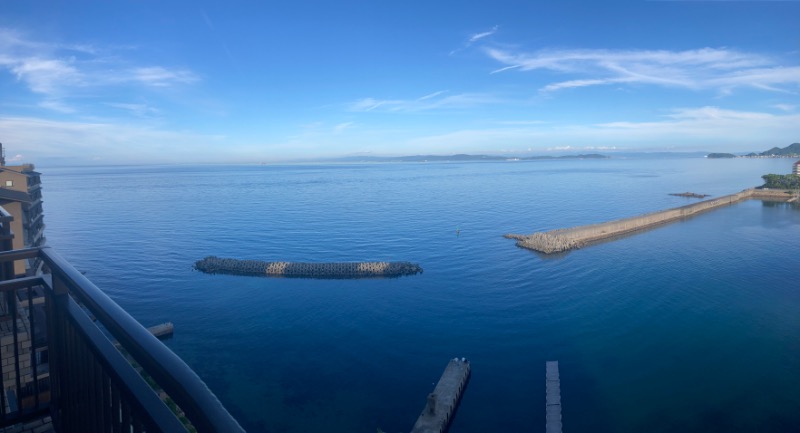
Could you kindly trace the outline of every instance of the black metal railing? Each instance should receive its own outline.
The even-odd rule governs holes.
[[[194,430],[198,432],[244,432],[240,426],[191,368],[50,247],[9,250],[11,241],[5,242],[4,233],[11,234],[0,210],[0,250],[0,276],[5,280],[0,283],[1,302],[0,326],[7,322],[8,333],[0,338],[3,361],[3,391],[0,395],[0,427],[49,413],[56,432],[182,432]],[[29,277],[13,278],[13,261],[40,258],[49,270],[49,274]],[[154,383],[180,407],[181,418],[167,405],[153,387]]]

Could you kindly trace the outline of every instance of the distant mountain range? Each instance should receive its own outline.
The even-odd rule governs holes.
[[[783,148],[774,147],[766,151],[759,153],[752,153],[745,155],[750,157],[759,156],[789,156],[791,157],[800,156],[800,143],[795,143]]]
[[[337,158],[338,161],[357,162],[458,162],[481,161],[517,161],[540,160],[563,159],[605,159],[610,157],[599,154],[589,154],[554,156],[529,156],[525,157],[509,156],[483,155],[456,154],[454,155],[421,155],[390,157],[368,156],[356,156]]]
[[[745,155],[737,155],[729,153],[711,153],[705,156],[712,159],[719,158],[753,157],[800,157],[800,143],[794,143],[782,148],[776,147],[760,153],[752,152]]]
[[[725,158],[748,157],[800,157],[800,143],[794,143],[784,148],[775,147],[760,153],[750,153],[746,155],[726,153],[686,152],[663,152],[631,151],[625,152],[613,151],[611,156],[597,153],[555,156],[546,155],[538,156],[507,156],[476,154],[430,155],[384,156],[355,155],[330,159],[326,161],[357,163],[355,162],[467,162],[518,161],[551,160],[578,159],[598,159],[619,158],[627,159],[642,158],[652,159],[675,158]]]

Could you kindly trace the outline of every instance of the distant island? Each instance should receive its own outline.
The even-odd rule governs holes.
[[[737,156],[733,154],[729,153],[711,153],[706,156],[706,157],[711,159],[732,158],[736,158]]]
[[[364,156],[358,156],[339,158],[336,160],[343,161],[378,162],[461,162],[484,161],[520,161],[543,160],[566,159],[606,159],[610,157],[599,154],[588,154],[553,156],[529,156],[525,157],[511,156],[483,155],[456,154],[454,155],[419,155],[392,157]]]

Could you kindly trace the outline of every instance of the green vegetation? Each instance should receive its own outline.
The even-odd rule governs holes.
[[[761,188],[782,189],[800,189],[800,176],[791,174],[785,175],[772,174],[762,175],[762,177],[766,183]]]
[[[718,158],[736,158],[736,155],[729,153],[711,153],[707,155],[707,158],[717,159]]]

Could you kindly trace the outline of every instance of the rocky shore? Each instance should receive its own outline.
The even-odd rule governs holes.
[[[348,262],[326,263],[284,262],[272,262],[256,260],[243,260],[210,256],[195,262],[194,269],[203,272],[213,274],[217,273],[239,275],[278,277],[332,279],[349,279],[385,277],[398,277],[406,275],[412,275],[424,272],[418,264],[407,262]]]

